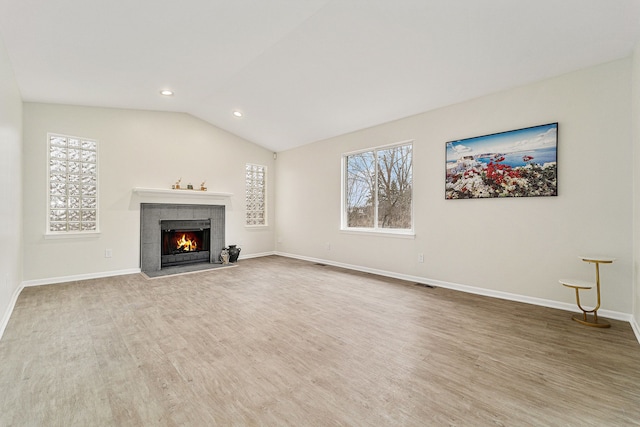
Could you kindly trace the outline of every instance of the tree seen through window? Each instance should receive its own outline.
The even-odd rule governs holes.
[[[412,229],[412,143],[378,149],[352,154],[345,156],[346,176],[345,188],[346,204],[346,224],[348,228]]]

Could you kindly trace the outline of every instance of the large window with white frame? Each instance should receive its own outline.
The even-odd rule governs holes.
[[[413,188],[412,165],[413,141],[391,145],[343,155],[343,210],[342,228],[346,230],[373,231],[379,231],[403,234],[409,234],[413,232],[412,192]]]
[[[98,141],[91,139],[49,133],[48,138],[48,173],[47,234],[54,235],[93,233],[98,232]]]
[[[253,164],[246,164],[245,174],[246,182],[246,213],[245,222],[246,226],[267,226],[267,212],[266,208],[267,196],[266,190],[267,178],[267,170],[266,166]]]

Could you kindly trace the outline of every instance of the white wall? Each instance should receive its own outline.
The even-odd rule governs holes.
[[[204,179],[210,192],[229,192],[235,194],[226,204],[226,244],[238,244],[242,249],[241,256],[274,251],[273,227],[250,229],[244,228],[244,170],[246,162],[262,164],[273,170],[273,156],[271,152],[187,114],[30,103],[24,103],[24,151],[26,160],[24,178],[24,279],[28,282],[73,276],[109,274],[139,268],[139,202],[166,202],[165,198],[142,199],[132,194],[133,187],[170,188],[173,182],[182,176],[184,184],[198,185]],[[44,238],[46,214],[46,190],[47,132],[99,139],[100,237],[48,240]],[[112,249],[113,258],[104,258],[106,248]],[[179,203],[204,202],[195,199],[174,201]],[[268,190],[273,195],[273,179]],[[269,217],[274,218],[272,205]]]
[[[277,252],[473,287],[565,303],[574,303],[574,293],[557,282],[562,277],[593,279],[594,267],[578,260],[580,254],[603,254],[618,258],[614,264],[602,267],[603,309],[630,314],[632,310],[632,172],[630,118],[630,59],[624,59],[540,82],[323,141],[279,154],[277,162]],[[559,197],[476,200],[444,200],[445,145],[447,141],[558,121],[559,125]],[[340,232],[340,193],[341,155],[346,152],[410,139],[414,139],[414,164],[415,240]],[[418,253],[424,253],[425,263],[418,263]]]
[[[0,250],[0,336],[1,336],[16,298],[18,290],[22,281],[22,199],[21,195],[22,181],[22,99],[3,42],[0,38],[0,183]]]

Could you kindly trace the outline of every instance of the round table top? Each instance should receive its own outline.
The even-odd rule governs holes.
[[[599,256],[580,256],[579,258],[586,262],[599,263],[613,263],[616,259],[611,257]]]

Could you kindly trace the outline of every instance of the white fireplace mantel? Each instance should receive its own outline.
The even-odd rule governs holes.
[[[186,198],[215,199],[219,200],[229,198],[233,196],[233,193],[221,192],[190,190],[182,190],[154,188],[134,187],[133,189],[133,193],[144,197],[154,197],[171,198],[182,199]]]

